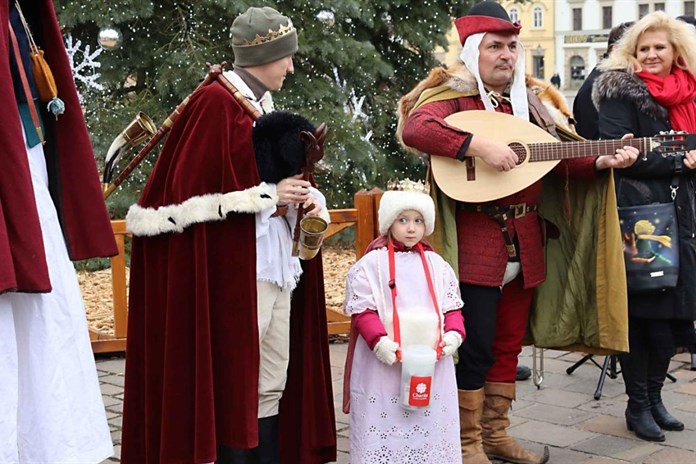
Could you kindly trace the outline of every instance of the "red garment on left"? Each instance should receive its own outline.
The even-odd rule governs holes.
[[[180,231],[133,237],[122,451],[121,459],[124,464],[207,463],[216,461],[218,446],[246,449],[258,446],[258,411],[259,346],[257,318],[255,214],[232,212],[212,220],[200,221]],[[194,197],[243,191],[260,183],[252,145],[252,121],[232,95],[217,82],[196,91],[172,128],[138,205],[144,209],[179,204]],[[321,463],[335,459],[335,435],[323,288],[321,281],[321,261],[315,260],[305,272],[293,297],[289,377],[280,411],[281,440],[292,445],[282,447],[283,462]]]
[[[49,186],[60,220],[69,255],[74,260],[118,254],[99,183],[96,164],[53,5],[52,0],[23,0],[21,4],[30,23],[37,26],[33,31],[38,44],[42,47],[55,79],[60,98],[64,100],[67,110],[57,121],[42,108],[42,115],[46,130],[47,143],[44,147],[49,173]],[[0,172],[0,292],[11,291],[35,293],[51,291],[42,238],[19,114],[16,106],[9,64],[10,48],[8,22],[8,3],[0,4],[0,95],[5,96],[0,114],[0,140],[2,147],[2,168]]]

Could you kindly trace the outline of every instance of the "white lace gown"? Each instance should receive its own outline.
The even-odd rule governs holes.
[[[79,464],[99,463],[113,454],[112,442],[99,386],[93,354],[91,350],[83,302],[75,271],[69,259],[54,205],[50,198],[43,149],[40,144],[27,150],[51,282],[53,291],[46,294],[7,293],[0,295],[0,464],[44,463]]]
[[[380,362],[362,337],[358,337],[354,353],[350,383],[350,446],[351,462],[355,464],[409,464],[414,463],[461,464],[457,391],[453,360],[446,356],[436,363],[431,392],[431,402],[428,408],[411,411],[400,406],[401,363],[388,366]],[[420,255],[410,252],[397,252],[395,256],[396,270],[397,306],[401,322],[402,346],[433,340],[436,335],[437,318],[428,289]],[[369,309],[377,310],[389,334],[393,339],[391,291],[388,286],[389,274],[387,249],[378,249],[367,254],[351,268],[348,275],[344,312],[349,315],[357,314]],[[462,305],[457,280],[451,267],[438,255],[432,252],[426,253],[441,314],[451,310],[458,310]]]

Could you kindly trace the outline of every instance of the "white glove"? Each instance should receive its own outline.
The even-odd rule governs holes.
[[[378,342],[374,347],[373,350],[375,353],[378,360],[388,365],[392,365],[396,360],[396,352],[399,348],[399,344],[392,340],[387,336],[382,336]]]
[[[450,356],[454,354],[463,341],[462,337],[460,333],[456,331],[447,331],[444,335],[442,339],[442,350],[443,356]]]

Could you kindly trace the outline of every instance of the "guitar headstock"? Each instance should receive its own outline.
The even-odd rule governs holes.
[[[675,131],[664,131],[653,137],[651,140],[657,144],[653,148],[653,150],[659,153],[664,157],[682,155],[691,150],[696,149],[696,135],[681,131]]]

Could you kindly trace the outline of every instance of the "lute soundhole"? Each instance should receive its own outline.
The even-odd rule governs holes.
[[[518,142],[514,142],[508,145],[518,157],[518,160],[517,165],[521,165],[526,159],[527,155],[527,150],[524,145]]]

